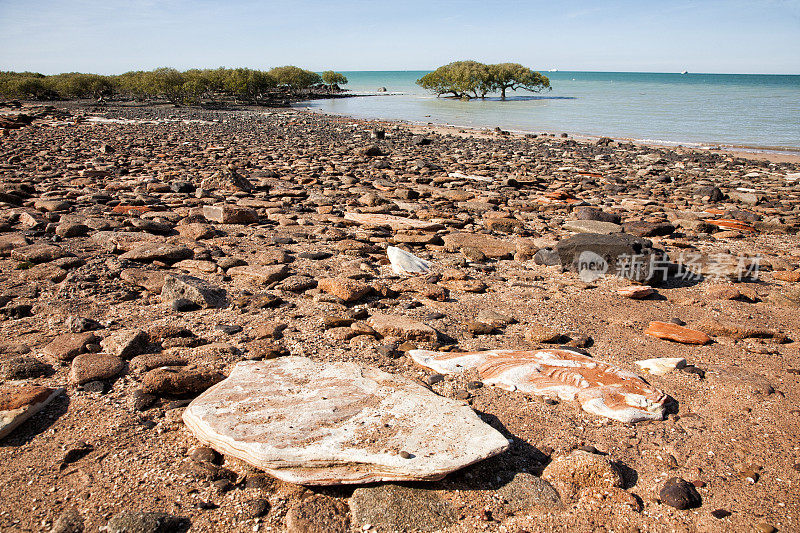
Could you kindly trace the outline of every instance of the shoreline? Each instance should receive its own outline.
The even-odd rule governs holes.
[[[800,163],[800,148],[765,147],[745,145],[728,145],[717,143],[707,143],[647,140],[623,137],[615,137],[607,135],[600,135],[571,133],[568,138],[578,141],[591,142],[607,136],[618,142],[626,142],[641,146],[666,148],[676,150],[686,150],[704,153],[711,152],[722,152],[731,154],[732,156],[755,160],[764,160],[774,163]],[[497,133],[488,127],[463,126],[452,124],[425,123],[418,121],[358,117],[350,115],[330,113],[301,105],[305,102],[301,102],[290,106],[291,109],[299,112],[389,124],[406,126],[416,133],[424,133],[455,134],[473,136],[497,137]],[[502,130],[510,136],[523,137],[531,135],[560,139],[560,133],[517,130]]]

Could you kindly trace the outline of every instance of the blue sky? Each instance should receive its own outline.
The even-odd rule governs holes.
[[[457,59],[474,59],[488,62],[515,61],[537,69],[677,72],[800,73],[800,0],[664,1],[633,0],[587,1],[450,0],[438,1],[340,0],[332,3],[314,0],[253,1],[170,0],[152,1],[90,0],[0,0],[0,70],[31,70],[49,74],[67,71],[113,73],[166,66],[181,68],[229,66],[264,68],[291,63],[315,70],[403,70],[430,69]]]

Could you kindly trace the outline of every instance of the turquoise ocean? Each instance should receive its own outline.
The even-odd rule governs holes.
[[[541,71],[551,79],[552,90],[540,93],[508,92],[505,102],[497,96],[465,101],[435,96],[416,85],[415,81],[429,71],[355,71],[344,73],[350,82],[344,88],[363,97],[309,101],[297,105],[315,111],[352,117],[450,125],[473,128],[496,128],[518,132],[569,134],[577,136],[608,136],[669,145],[707,146],[800,152],[800,75],[748,75],[726,74]],[[384,86],[387,92],[377,92]]]

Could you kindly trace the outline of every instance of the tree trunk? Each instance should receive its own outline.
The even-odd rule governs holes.
[[[506,87],[504,86],[502,87],[501,88],[501,99],[505,100],[506,96]]]

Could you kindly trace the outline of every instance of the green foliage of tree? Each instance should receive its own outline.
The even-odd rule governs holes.
[[[331,88],[335,85],[338,86],[346,85],[348,81],[347,77],[340,73],[330,70],[322,72],[322,79],[323,83]]]
[[[172,68],[161,68],[150,71],[133,71],[113,76],[78,73],[64,73],[50,76],[29,72],[0,72],[0,98],[42,99],[94,98],[117,96],[147,100],[164,98],[176,104],[187,103],[197,103],[204,99],[234,98],[238,101],[256,103],[273,94],[280,85],[283,98],[286,92],[296,93],[322,83],[322,78],[316,73],[292,66],[274,68],[269,72],[245,68],[190,69],[182,72]],[[336,76],[334,83],[346,83],[346,77],[334,72]]]
[[[545,89],[550,89],[550,82],[547,77],[520,64],[516,63],[501,63],[487,66],[490,70],[492,90],[500,90],[502,98],[505,99],[507,89],[513,90],[522,89],[534,92],[539,92]]]
[[[163,95],[171,102],[175,104],[181,103],[185,95],[183,86],[186,80],[182,73],[173,68],[162,67],[148,73],[145,77],[146,82],[150,90],[157,95]]]
[[[16,80],[11,85],[13,93],[19,97],[40,100],[53,99],[58,97],[58,94],[53,90],[52,85],[45,77],[24,77]]]
[[[477,61],[468,60],[454,62],[441,67],[417,80],[417,84],[439,96],[449,94],[459,98],[484,97],[491,92],[499,91],[504,99],[508,88],[514,90],[520,88],[532,91],[539,91],[550,87],[549,79],[537,72],[533,72],[529,68],[513,63],[505,63],[493,65],[486,65]]]
[[[270,89],[277,86],[277,81],[268,73],[261,71],[242,68],[229,70],[223,85],[225,91],[238,97],[252,101],[256,101],[265,93]]]
[[[469,98],[470,94],[475,97],[484,96],[490,91],[490,73],[487,65],[471,60],[453,62],[441,67],[417,80],[417,84],[439,95],[450,94],[459,98]]]
[[[73,73],[66,73],[47,77],[52,89],[62,98],[98,98],[110,96],[114,93],[114,85],[110,77],[95,74]]]
[[[283,66],[271,69],[268,73],[276,82],[278,86],[284,87],[293,90],[298,90],[307,89],[314,85],[321,84],[323,80],[319,74],[294,66]]]

